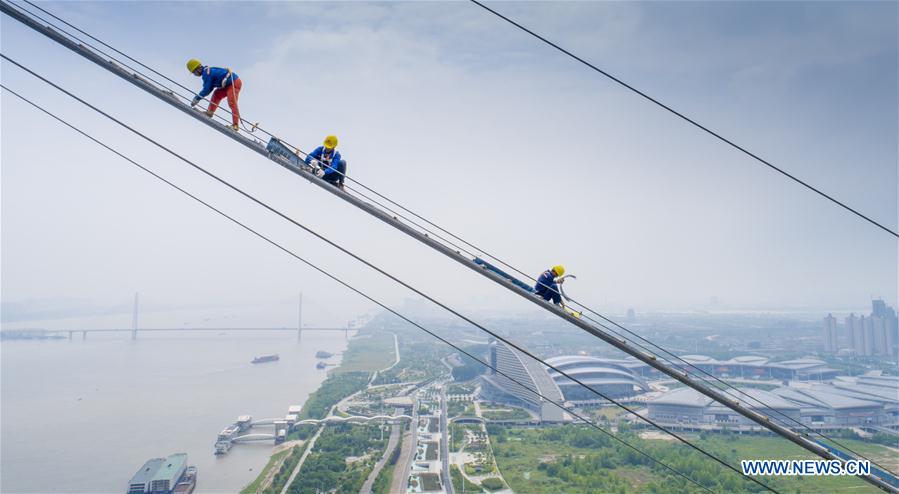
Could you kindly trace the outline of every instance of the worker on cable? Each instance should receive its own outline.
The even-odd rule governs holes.
[[[563,306],[561,291],[558,284],[564,281],[564,278],[561,278],[565,272],[564,266],[557,265],[545,271],[538,279],[533,291],[545,300],[550,301],[554,304]]]
[[[242,80],[231,69],[207,66],[203,66],[199,60],[192,59],[187,62],[187,69],[196,76],[202,78],[203,86],[201,90],[192,100],[191,107],[195,106],[204,98],[211,93],[210,103],[205,113],[207,117],[212,118],[221,100],[226,97],[232,114],[232,130],[239,131],[240,116],[238,106],[238,100],[242,85]]]
[[[324,139],[323,146],[319,146],[306,156],[305,163],[309,165],[320,168],[323,173],[322,178],[343,191],[346,169],[346,161],[342,159],[340,154],[336,149],[338,142],[337,136],[329,135]]]

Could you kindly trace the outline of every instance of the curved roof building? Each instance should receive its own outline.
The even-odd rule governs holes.
[[[738,426],[755,426],[753,422],[738,413],[691,388],[684,387],[675,389],[649,401],[647,411],[650,418],[663,423],[685,425],[694,425],[705,424],[719,427]],[[740,397],[743,404],[756,411],[765,415],[788,416],[799,422],[801,406],[772,392],[751,388],[739,388],[739,392],[733,395]]]
[[[813,384],[803,383],[792,386],[782,386],[769,391],[750,388],[739,388],[743,394],[731,393],[746,405],[790,427],[794,427],[796,422],[784,421],[781,414],[787,415],[794,420],[815,428],[875,427],[880,425],[893,426],[899,417],[899,381],[893,382],[885,381],[881,385],[859,384],[873,382],[862,377],[845,377],[832,384],[817,383]],[[728,427],[751,430],[757,426],[723,405],[689,388],[676,388],[649,401],[646,410],[638,413],[647,413],[650,418],[670,426],[690,428],[704,428],[715,429]]]
[[[716,359],[710,356],[698,354],[691,354],[669,359],[677,366],[687,370],[691,365],[717,377],[726,378],[800,380],[831,380],[838,374],[837,370],[829,367],[826,362],[813,358],[803,358],[794,360],[774,362],[763,356],[751,355],[743,355],[724,360]],[[596,361],[623,366],[638,376],[656,378],[661,377],[657,371],[646,364],[631,358],[627,359],[604,359],[597,357],[568,356],[554,358],[565,364],[583,359],[592,359]]]
[[[590,356],[558,356],[546,360],[546,362],[604,395],[616,398],[634,395],[651,390],[648,384],[641,378],[636,375],[632,369],[643,364],[635,360],[633,361],[612,359]],[[584,388],[579,384],[553,370],[548,370],[549,374],[557,384],[568,401],[588,401],[600,399],[597,395]]]
[[[563,410],[543,397],[562,404],[565,400],[559,387],[549,375],[541,363],[513,349],[501,342],[493,340],[489,345],[490,362],[493,367],[513,378],[510,379],[504,375],[492,372],[482,377],[489,386],[488,394],[492,394],[494,398],[510,401],[526,407],[540,414],[542,421],[558,422],[566,420]]]

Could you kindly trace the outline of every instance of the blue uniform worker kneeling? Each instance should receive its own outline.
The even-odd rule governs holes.
[[[546,271],[539,277],[533,291],[543,299],[548,301],[552,301],[553,304],[562,305],[561,291],[556,281],[556,279],[564,275],[565,271],[564,266],[557,265]]]
[[[311,165],[316,161],[323,171],[322,178],[332,184],[338,187],[342,190],[344,187],[344,181],[346,174],[346,161],[342,159],[340,154],[336,149],[338,141],[336,136],[330,135],[324,139],[323,146],[319,146],[306,156],[305,163]]]

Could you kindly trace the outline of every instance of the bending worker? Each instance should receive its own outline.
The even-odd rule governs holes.
[[[315,161],[320,166],[324,173],[322,178],[332,184],[338,187],[342,190],[344,187],[344,182],[346,170],[346,161],[342,159],[340,154],[336,149],[338,142],[337,136],[329,135],[324,139],[323,146],[319,146],[306,156],[305,163],[311,166]]]
[[[226,68],[203,66],[199,60],[193,58],[187,62],[187,68],[194,75],[202,78],[203,86],[201,90],[193,99],[191,106],[195,106],[204,98],[211,93],[210,103],[205,113],[207,117],[212,118],[221,100],[226,97],[232,114],[232,129],[238,132],[240,120],[238,100],[242,85],[242,81],[237,74]]]
[[[563,276],[565,272],[564,266],[557,265],[545,271],[538,279],[534,289],[535,293],[547,301],[551,300],[554,304],[563,306],[560,288],[559,288],[557,279]]]

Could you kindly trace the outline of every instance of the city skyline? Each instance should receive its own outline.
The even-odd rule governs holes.
[[[899,491],[899,347],[899,233],[899,3],[893,2],[415,2],[0,2],[0,42],[4,46],[0,98],[0,354],[2,492],[128,492],[132,494],[191,494],[200,483],[204,492],[409,494],[618,492]],[[527,26],[578,55],[570,56],[521,27]],[[801,469],[769,477],[767,465]],[[603,68],[587,71],[578,56]]]
[[[464,4],[320,4],[233,6],[249,26],[272,26],[255,39],[256,49],[221,50],[190,29],[188,20],[200,14],[214,22],[224,14],[201,4],[168,4],[158,10],[135,4],[77,2],[46,5],[187,85],[196,83],[182,66],[188,55],[234,66],[246,81],[243,110],[307,148],[336,131],[355,177],[535,274],[561,261],[579,276],[570,292],[596,306],[697,309],[716,296],[725,307],[851,307],[873,293],[896,303],[896,242],[658,112]],[[895,5],[854,3],[682,6],[651,4],[507,5],[522,21],[540,20],[545,33],[716,127],[889,224],[896,224],[896,137],[895,106]],[[329,307],[364,313],[368,305],[127,170],[119,162],[4,96],[4,121],[3,146],[3,301],[9,308],[24,303],[46,313],[60,310],[60,300],[83,297],[87,305],[109,306],[141,290],[151,306],[260,304],[296,291],[317,292]],[[220,140],[4,18],[3,40],[13,58],[29,60],[39,72],[63,74],[63,82],[92,101],[130,101],[134,110],[126,119],[203,160],[341,243],[453,304],[473,310],[526,311],[515,301],[349,210]],[[396,304],[409,295],[206,183],[131,138],[97,121],[12,69],[3,71],[5,82],[45,102],[189,186]],[[550,208],[518,208],[553,183],[561,184]],[[544,165],[562,141],[571,155],[569,175]],[[36,141],[27,128],[44,128],[60,144],[33,156]],[[340,20],[339,31],[325,31],[298,21],[306,16]],[[328,59],[341,69],[320,77],[303,77],[303,71]],[[283,97],[282,79],[301,81],[297,98]],[[151,48],[135,41],[167,30],[173,33]],[[538,224],[565,233],[542,238],[533,228]],[[326,116],[311,121],[294,117],[309,112]],[[602,20],[603,32],[590,23],[571,20]],[[676,19],[691,18],[689,33]],[[370,249],[370,238],[377,238],[383,249]],[[61,167],[76,157],[84,166]]]

